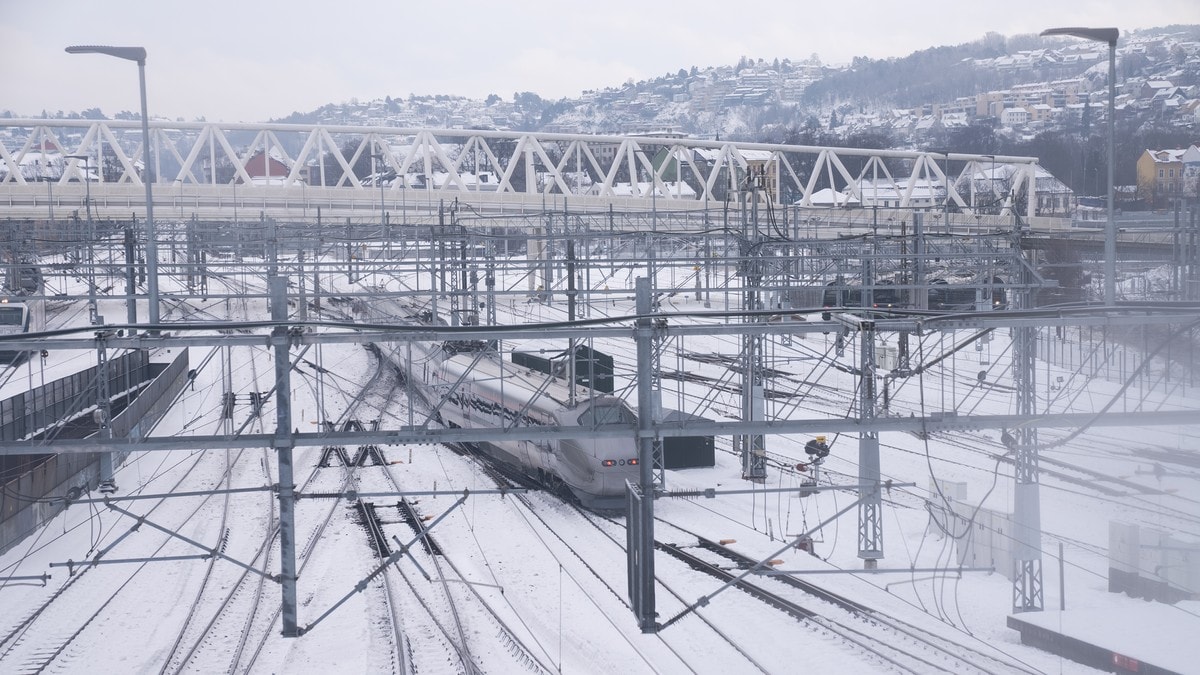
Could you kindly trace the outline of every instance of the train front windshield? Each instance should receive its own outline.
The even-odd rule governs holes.
[[[22,327],[24,324],[24,306],[6,306],[0,305],[0,326],[8,328],[13,327]]]
[[[633,412],[625,405],[618,401],[610,402],[594,403],[578,417],[578,421],[581,427],[589,427],[614,424],[629,425],[636,424],[637,420]]]

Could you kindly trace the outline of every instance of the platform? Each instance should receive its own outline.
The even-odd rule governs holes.
[[[1007,626],[1020,632],[1022,642],[1092,667],[1112,672],[1134,672],[1142,674],[1178,674],[1196,672],[1200,657],[1200,603],[1182,603],[1178,605],[1145,602],[1127,604],[1118,608],[1083,608],[1075,610],[1033,612],[1011,615],[1007,618]]]

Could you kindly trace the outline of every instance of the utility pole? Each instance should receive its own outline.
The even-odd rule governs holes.
[[[101,439],[112,439],[111,416],[111,398],[109,361],[106,342],[108,331],[103,329],[95,332],[97,353],[97,400],[96,421]],[[99,453],[99,491],[105,494],[115,493],[117,489],[114,478],[115,467],[114,454],[112,451]]]
[[[761,238],[758,229],[758,192],[753,177],[747,177],[750,186],[749,197],[752,203],[751,222],[745,223],[745,202],[742,203],[744,237],[740,238],[740,265],[745,286],[743,294],[743,311],[753,311],[761,309],[761,287],[764,262],[761,258]],[[748,333],[743,337],[742,392],[742,418],[744,422],[761,421],[765,418],[765,411],[763,347],[765,337],[760,333]],[[760,483],[766,481],[766,462],[765,435],[761,433],[735,435],[734,440],[742,459],[743,479]],[[746,317],[746,322],[755,322],[756,318]]]
[[[858,510],[859,546],[858,557],[864,561],[864,569],[875,569],[883,554],[880,480],[881,476],[878,431],[862,431],[859,436],[859,470],[860,498]],[[875,327],[873,319],[867,318],[859,322],[860,350],[859,417],[864,429],[872,429],[875,416]]]
[[[298,637],[301,633],[297,620],[297,592],[295,494],[293,470],[293,450],[292,421],[290,401],[290,331],[286,323],[288,319],[287,292],[287,277],[276,274],[269,279],[272,321],[277,324],[272,331],[271,342],[274,351],[276,423],[274,444],[278,463],[278,488],[280,535],[280,579],[282,590],[282,633],[284,637]]]
[[[637,368],[639,481],[637,485],[627,484],[628,503],[627,520],[627,556],[628,592],[632,607],[642,633],[656,633],[658,629],[655,597],[654,558],[654,505],[655,491],[652,465],[655,439],[653,433],[656,417],[656,408],[650,376],[654,326],[650,278],[640,277],[635,280],[637,318],[635,332]]]
[[[1013,545],[1014,572],[1013,583],[1013,612],[1042,611],[1044,603],[1041,550],[1039,459],[1037,427],[1022,426],[1015,429],[1015,469]],[[1017,400],[1017,414],[1031,420],[1036,413],[1036,327],[1019,326],[1014,328],[1013,359],[1013,374]],[[1033,289],[1028,286],[1021,295],[1023,308],[1033,307]],[[1028,284],[1032,281],[1028,268],[1022,267],[1022,284]]]

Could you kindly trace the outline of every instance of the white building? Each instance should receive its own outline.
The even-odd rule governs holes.
[[[1003,127],[1020,127],[1028,124],[1030,115],[1027,109],[1019,108],[1005,108],[1001,114],[1001,122]]]

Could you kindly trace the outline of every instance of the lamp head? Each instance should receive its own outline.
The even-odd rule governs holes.
[[[1061,27],[1048,29],[1041,32],[1040,36],[1049,36],[1066,35],[1106,43],[1111,47],[1115,47],[1120,31],[1116,28],[1067,27]]]
[[[78,54],[95,53],[108,55],[127,60],[135,61],[144,67],[147,53],[144,47],[128,47],[112,46],[90,45],[81,45],[79,46],[70,46],[66,47],[65,52],[72,54]]]

